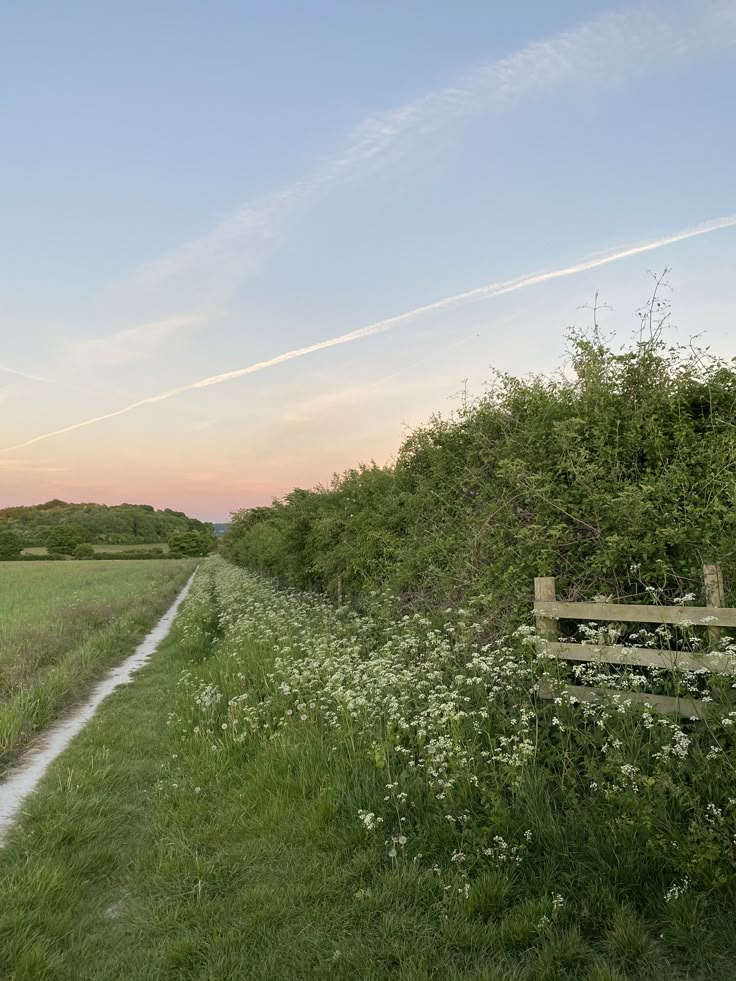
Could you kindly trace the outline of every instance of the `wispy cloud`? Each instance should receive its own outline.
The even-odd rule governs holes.
[[[175,282],[184,293],[191,285],[217,302],[260,268],[281,237],[285,225],[297,209],[327,193],[332,188],[395,162],[428,137],[459,121],[494,111],[501,111],[536,94],[550,95],[563,85],[584,82],[587,90],[596,85],[616,84],[648,69],[733,44],[736,39],[736,19],[732,0],[687,0],[660,5],[636,4],[590,18],[570,30],[530,44],[508,56],[473,69],[448,86],[432,90],[397,107],[371,115],[358,124],[334,153],[324,158],[311,173],[280,190],[260,196],[236,209],[204,234],[172,250],[142,268],[136,278],[138,285],[155,288]]]
[[[206,319],[202,316],[183,316],[171,317],[123,329],[107,336],[77,342],[70,347],[69,358],[75,365],[90,366],[118,365],[141,360],[155,354],[161,347],[170,342],[182,332],[202,325]]]
[[[599,253],[566,267],[524,275],[510,280],[496,282],[443,298],[335,337],[281,353],[273,358],[215,375],[138,400],[120,408],[34,437],[0,451],[10,452],[129,413],[141,407],[161,402],[185,393],[213,386],[261,372],[298,358],[380,334],[430,313],[445,310],[469,301],[495,297],[574,275],[631,257],[724,229],[736,226],[736,214],[704,222],[696,226],[656,239],[619,249],[603,255]]]
[[[428,375],[424,372],[415,380],[407,382],[406,375],[424,363],[473,342],[480,334],[474,330],[454,339],[450,344],[440,347],[433,346],[421,356],[409,361],[404,360],[388,374],[359,385],[323,392],[313,397],[300,400],[285,409],[280,420],[288,424],[312,423],[324,417],[358,405],[378,401],[385,402],[397,393],[395,379],[404,376],[400,388],[403,397],[409,392],[420,392],[428,389],[436,392],[437,385],[445,383],[455,376],[441,375]],[[509,324],[515,317],[508,317],[496,323],[496,327]]]
[[[298,401],[285,410],[282,415],[282,421],[291,424],[299,424],[310,423],[325,416],[338,412],[342,413],[347,408],[385,398],[389,391],[386,387],[385,380],[381,379],[359,386],[354,386],[328,392],[323,392],[316,396]]]
[[[394,377],[403,374],[410,365],[402,366],[402,369],[394,373],[362,384],[320,393],[312,397],[297,401],[284,410],[279,420],[289,425],[302,426],[338,416],[343,422],[354,407],[378,403],[385,409],[397,395],[399,388],[391,383]],[[402,398],[410,393],[414,394],[429,391],[436,392],[438,384],[444,384],[449,380],[448,376],[423,374],[420,378],[402,381],[400,392]],[[452,347],[460,346],[456,342]]]

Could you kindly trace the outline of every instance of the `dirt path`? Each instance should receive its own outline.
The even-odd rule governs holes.
[[[27,796],[33,792],[51,763],[57,758],[92,717],[105,698],[118,687],[131,681],[133,675],[151,656],[168,633],[179,608],[189,592],[196,569],[168,610],[130,656],[110,672],[93,690],[88,700],[71,715],[54,726],[44,735],[37,745],[24,755],[6,778],[0,784],[0,847],[4,845],[6,834],[16,819]]]

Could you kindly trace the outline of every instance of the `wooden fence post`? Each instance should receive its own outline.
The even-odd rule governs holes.
[[[534,577],[534,593],[536,602],[555,602],[556,598],[555,577]],[[558,627],[556,620],[540,614],[536,614],[535,619],[537,634],[542,639],[553,641],[557,639]]]
[[[703,574],[705,586],[706,603],[707,607],[722,608],[725,603],[725,597],[721,567],[716,564],[703,564]],[[721,627],[708,627],[708,635],[711,646],[717,646],[723,631]]]

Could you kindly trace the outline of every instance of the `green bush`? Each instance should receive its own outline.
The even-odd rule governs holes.
[[[168,543],[170,553],[175,556],[191,556],[195,557],[207,555],[212,549],[214,544],[212,534],[208,532],[201,532],[190,531],[177,532],[170,537]]]
[[[178,558],[181,556],[165,552],[161,549],[155,548],[150,549],[135,549],[109,552],[103,551],[95,551],[93,557],[98,560],[123,560],[168,559]]]
[[[22,543],[16,534],[9,530],[0,530],[0,560],[12,560],[16,559],[20,556],[22,549]]]
[[[60,525],[49,530],[45,543],[49,554],[56,554],[75,555],[76,548],[84,542],[84,532],[78,526],[71,524]]]
[[[95,557],[95,549],[90,543],[81,543],[76,545],[74,552],[74,557],[77,559],[90,559]]]
[[[534,576],[556,575],[561,597],[578,599],[600,593],[649,601],[645,585],[655,581],[663,587],[661,598],[701,589],[702,562],[720,562],[727,584],[736,585],[736,366],[696,349],[668,347],[649,314],[649,332],[618,352],[597,335],[570,335],[571,376],[517,378],[502,374],[477,401],[465,403],[453,419],[435,417],[404,440],[394,467],[364,466],[335,477],[329,487],[294,491],[271,506],[238,512],[223,540],[223,553],[234,562],[274,576],[285,584],[336,594],[339,582],[345,596],[363,607],[387,591],[407,609],[437,610],[473,602],[502,627],[528,609]]]

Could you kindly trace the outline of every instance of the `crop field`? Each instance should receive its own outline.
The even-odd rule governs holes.
[[[124,563],[102,561],[95,562],[35,563],[14,562],[0,563],[0,773],[46,724],[53,720],[63,709],[82,699],[92,682],[133,649],[134,644],[167,607],[194,567],[193,561],[132,561]]]
[[[92,546],[95,552],[112,552],[145,551],[152,549],[159,549],[163,552],[169,552],[169,547],[167,542],[155,542],[150,544],[142,543],[135,543],[127,545],[113,544],[96,544]],[[23,554],[30,555],[43,555],[48,554],[46,546],[34,546],[23,549]]]
[[[736,711],[716,692],[706,725],[656,716],[639,706],[538,701],[535,682],[549,671],[549,660],[535,652],[531,627],[490,645],[470,608],[447,609],[443,618],[362,615],[309,594],[279,590],[268,580],[213,557],[205,562],[169,638],[132,685],[114,694],[70,749],[55,763],[0,855],[0,977],[68,979],[243,978],[488,979],[492,981],[622,981],[723,981],[734,976],[736,945],[731,923],[736,902],[736,800],[734,793]]]

